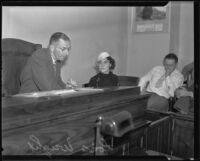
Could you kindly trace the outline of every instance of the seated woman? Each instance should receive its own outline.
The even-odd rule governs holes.
[[[118,86],[119,84],[118,76],[114,74],[113,74],[112,70],[113,71],[115,67],[115,60],[111,57],[109,53],[105,52],[102,53],[101,52],[97,59],[97,66],[98,74],[97,74],[90,79],[88,86],[89,87],[99,88],[110,87]]]

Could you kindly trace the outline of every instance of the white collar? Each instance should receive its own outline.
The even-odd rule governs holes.
[[[54,57],[52,51],[51,54],[50,54],[54,65],[55,63],[56,65],[56,61]]]

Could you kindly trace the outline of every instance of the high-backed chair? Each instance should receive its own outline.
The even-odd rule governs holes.
[[[40,44],[36,44],[22,40],[18,39],[10,38],[4,38],[6,39],[2,39],[2,96],[9,95],[13,95],[18,93],[20,88],[20,76],[21,72],[27,61],[27,60],[32,53],[36,50],[42,47],[42,45]]]
[[[139,77],[133,76],[118,76],[119,80],[119,85],[122,86],[137,86],[139,82]]]

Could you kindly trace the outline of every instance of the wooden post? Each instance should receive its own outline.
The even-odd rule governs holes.
[[[101,144],[103,137],[102,139],[101,131],[101,127],[103,119],[103,117],[101,116],[99,116],[96,122],[96,126],[95,129],[96,127],[96,132],[95,137],[96,135],[95,140],[95,149],[94,147],[95,151],[94,149],[95,155],[104,155],[104,148],[102,144]]]

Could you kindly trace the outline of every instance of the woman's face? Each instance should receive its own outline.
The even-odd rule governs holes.
[[[110,71],[111,64],[110,64],[109,60],[105,59],[98,61],[98,63],[99,71],[104,74],[108,74]]]

